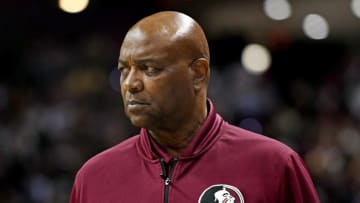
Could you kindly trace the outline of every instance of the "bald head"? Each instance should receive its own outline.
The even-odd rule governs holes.
[[[168,131],[172,132],[177,131],[182,131],[186,134],[195,129],[199,123],[203,122],[206,116],[206,101],[207,87],[210,74],[209,65],[209,53],[208,44],[203,31],[198,23],[190,17],[182,13],[166,11],[157,13],[144,18],[131,27],[126,35],[120,50],[119,63],[121,92],[123,97],[125,110],[126,113],[134,125],[156,131],[160,132]]]
[[[153,138],[167,149],[175,157],[183,150],[206,118],[207,114],[207,88],[210,74],[209,65],[209,48],[204,32],[196,21],[183,13],[168,11],[153,14],[142,19],[129,29],[122,44],[119,57],[120,83],[125,113],[136,127],[146,128]]]
[[[142,19],[130,28],[124,40],[123,46],[129,43],[139,42],[146,43],[153,43],[161,41],[169,48],[171,47],[173,52],[181,53],[181,56],[195,59],[196,58],[206,58],[209,62],[210,58],[208,44],[206,37],[200,25],[192,18],[182,13],[173,11],[162,11],[146,17]]]

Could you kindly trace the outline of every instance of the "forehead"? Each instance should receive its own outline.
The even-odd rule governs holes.
[[[163,36],[156,34],[151,34],[144,32],[141,29],[137,28],[136,29],[129,31],[124,40],[120,50],[120,58],[125,60],[128,58],[155,58],[153,59],[162,58],[173,58],[178,43],[172,42],[167,38]]]

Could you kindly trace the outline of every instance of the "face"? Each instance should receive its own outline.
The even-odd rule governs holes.
[[[195,96],[190,67],[192,60],[181,55],[181,45],[172,44],[165,40],[160,40],[155,37],[147,35],[138,30],[126,36],[120,51],[119,62],[119,69],[121,73],[120,83],[125,112],[133,124],[138,127],[143,127],[152,130],[160,129],[175,130],[178,125],[182,125],[191,115],[193,111]]]

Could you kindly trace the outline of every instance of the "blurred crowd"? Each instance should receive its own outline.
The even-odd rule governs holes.
[[[118,85],[119,73],[115,70],[120,42],[108,36],[89,32],[80,39],[72,41],[62,41],[54,38],[40,37],[34,40],[23,50],[16,62],[17,67],[0,77],[0,203],[67,203],[76,171],[88,158],[136,133],[138,129],[132,127],[124,115]],[[240,58],[223,63],[216,63],[216,55],[211,55],[215,59],[211,72],[211,79],[209,89],[209,96],[213,101],[217,110],[225,119],[234,124],[279,140],[290,146],[302,156],[310,172],[323,203],[341,202],[346,203],[360,203],[360,57],[354,54],[347,57],[336,71],[323,76],[317,83],[310,82],[302,78],[296,78],[285,83],[279,83],[271,70],[263,75],[254,75],[247,72],[241,67]]]

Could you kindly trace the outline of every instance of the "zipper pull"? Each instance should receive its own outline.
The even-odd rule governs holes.
[[[165,180],[165,184],[166,186],[170,184],[171,180],[168,176]]]
[[[169,173],[168,171],[168,167],[166,162],[161,158],[160,160],[160,164],[162,169],[162,174],[161,172],[160,176],[164,181],[165,185],[168,186],[170,184],[171,180],[169,176],[169,174],[170,172],[170,177],[172,172],[172,171],[174,167],[177,162],[177,159],[176,158],[170,162],[169,162],[171,169],[170,167],[170,171]]]

